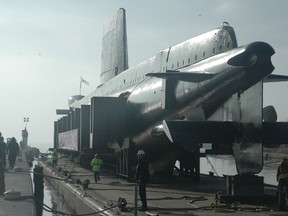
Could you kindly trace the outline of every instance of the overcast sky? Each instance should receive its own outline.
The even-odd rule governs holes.
[[[95,89],[99,83],[99,75],[101,67],[101,42],[103,22],[120,8],[125,8],[127,21],[129,66],[134,66],[138,63],[151,57],[163,49],[220,26],[223,21],[228,21],[235,29],[239,46],[255,41],[265,41],[272,45],[277,53],[271,58],[275,67],[274,73],[288,75],[287,67],[288,61],[288,30],[287,25],[288,15],[287,11],[288,1],[284,0],[271,1],[257,0],[212,0],[208,1],[180,0],[156,0],[152,1],[142,0],[137,1],[133,0],[26,0],[0,0],[0,130],[5,138],[15,136],[17,140],[21,141],[21,131],[25,125],[22,117],[29,117],[28,129],[29,133],[29,144],[42,149],[48,145],[53,146],[53,139],[54,121],[60,118],[56,113],[56,108],[68,108],[68,97],[79,93],[80,76],[90,82],[90,86],[82,85],[82,94],[86,95]],[[282,121],[288,120],[288,105],[287,101],[288,83],[272,83],[264,85],[264,105],[274,105],[278,113],[278,119]]]

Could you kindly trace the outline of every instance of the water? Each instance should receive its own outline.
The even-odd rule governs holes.
[[[41,153],[45,153],[47,152],[49,148],[53,148],[55,146],[51,143],[40,143],[34,144],[36,143],[32,144],[34,143],[28,145],[31,145],[29,146],[35,147],[39,149]]]
[[[214,168],[216,172],[219,176],[228,175],[235,175],[237,174],[235,162],[234,158],[231,156],[219,157],[215,157],[209,156],[211,157],[204,158],[200,158],[200,172],[204,174],[208,174],[212,170],[215,174]],[[274,163],[269,163],[267,162],[263,169],[258,175],[260,176],[264,176],[264,183],[271,185],[277,185],[276,176],[278,164]],[[208,161],[209,160],[210,160],[212,165],[213,165],[213,169],[212,167]]]
[[[54,189],[45,178],[44,181],[44,199],[43,203],[44,203],[48,206],[54,210],[64,212],[68,214],[72,214],[73,212],[65,202],[62,197],[57,195],[57,193]],[[60,214],[57,214],[43,210],[43,212],[42,216],[55,216]]]
[[[63,196],[58,196],[57,192],[45,178],[44,179],[44,196],[43,203],[47,206],[54,211],[60,211],[68,214],[72,214],[74,213],[66,203],[62,197]],[[65,215],[63,214],[57,214],[43,209],[43,211],[42,216],[48,216]],[[33,162],[33,168],[32,166],[31,171],[33,171],[34,166],[38,164],[37,160]],[[33,182],[33,173],[31,173],[32,180]],[[33,190],[34,188],[34,184],[32,184],[33,186]]]

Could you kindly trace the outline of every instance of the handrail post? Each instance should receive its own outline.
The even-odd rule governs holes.
[[[135,192],[134,203],[134,216],[137,216],[138,208],[138,187],[136,184],[135,188]]]

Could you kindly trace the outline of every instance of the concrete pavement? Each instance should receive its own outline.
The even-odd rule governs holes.
[[[23,158],[21,155],[16,159],[15,170],[9,169],[4,173],[6,186],[5,191],[14,190],[22,193],[20,199],[14,200],[8,200],[4,199],[4,195],[0,195],[0,215],[3,216],[21,215],[22,216],[36,216],[36,212],[35,203],[33,199],[33,190],[31,177],[29,168],[27,164],[26,159],[23,152]],[[7,162],[7,168],[8,166],[8,160]]]

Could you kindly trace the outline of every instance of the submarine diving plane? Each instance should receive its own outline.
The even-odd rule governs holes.
[[[288,77],[279,75],[272,75],[274,68],[271,62],[271,57],[275,51],[268,43],[257,41],[242,46],[238,46],[234,29],[225,21],[220,27],[162,50],[152,57],[131,68],[128,67],[128,57],[125,10],[121,7],[113,16],[104,23],[102,46],[101,84],[90,94],[70,104],[70,110],[80,109],[85,105],[90,105],[90,119],[89,130],[90,148],[99,152],[105,149],[113,149],[117,152],[141,149],[145,150],[149,161],[152,174],[162,174],[171,175],[177,160],[186,168],[193,167],[191,158],[198,154],[203,143],[211,143],[210,154],[234,154],[238,174],[257,174],[263,169],[263,146],[273,147],[273,145],[287,142],[287,137],[279,132],[288,126],[276,121],[277,115],[273,106],[263,108],[263,82],[286,81]]]

